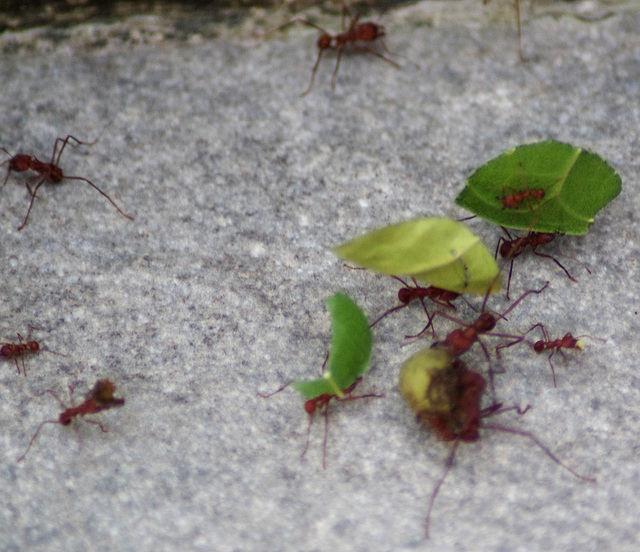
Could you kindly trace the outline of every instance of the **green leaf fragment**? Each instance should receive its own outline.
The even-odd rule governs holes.
[[[344,390],[348,389],[369,367],[373,340],[373,336],[366,317],[362,311],[346,294],[337,293],[327,299],[326,303],[332,319],[332,342],[328,362],[322,378],[307,382],[295,382],[291,385],[307,399],[312,399],[324,394],[342,396]]]
[[[418,415],[424,412],[449,412],[453,407],[449,396],[442,392],[442,386],[432,386],[435,377],[446,380],[446,375],[452,367],[453,359],[445,349],[435,347],[423,350],[413,355],[410,359],[406,361],[401,370],[399,380],[399,390],[401,395]]]
[[[477,170],[468,180],[467,185],[455,200],[457,204],[488,221],[510,228],[542,232],[579,235],[586,234],[596,214],[621,192],[621,179],[615,170],[604,160],[594,153],[566,144],[554,141],[544,141],[517,147],[488,162]],[[527,190],[544,190],[544,198],[540,199],[525,197],[516,207],[505,207],[501,198]]]
[[[407,274],[436,287],[460,293],[486,294],[489,285],[495,282],[492,293],[498,292],[500,285],[495,280],[499,272],[497,264],[482,242],[461,223],[447,218],[424,218],[413,220],[379,229],[364,235],[335,249],[335,253],[342,258],[367,269],[391,275]]]

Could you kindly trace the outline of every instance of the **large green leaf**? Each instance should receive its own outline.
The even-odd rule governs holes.
[[[456,203],[475,214],[491,222],[510,228],[543,232],[579,235],[586,234],[597,213],[621,192],[621,179],[615,170],[604,160],[594,153],[566,144],[554,141],[544,141],[532,144],[520,146],[490,161],[478,169],[468,180],[467,185],[457,198]],[[544,198],[524,197],[515,208],[505,208],[502,199],[505,195],[534,190],[544,191]]]
[[[332,318],[332,343],[328,363],[322,378],[308,382],[294,382],[293,386],[307,399],[312,399],[323,394],[342,396],[344,391],[352,385],[369,367],[373,338],[367,319],[362,311],[346,294],[337,293],[327,299],[326,303]]]
[[[485,294],[489,286],[494,282],[493,293],[499,291],[499,282],[495,281],[499,271],[495,260],[478,237],[473,234],[462,223],[446,218],[422,218],[379,229],[364,235],[335,249],[335,253],[342,258],[367,269],[391,275],[410,275],[419,280],[425,281],[436,287],[460,293]]]

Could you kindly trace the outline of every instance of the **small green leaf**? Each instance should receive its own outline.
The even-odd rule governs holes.
[[[327,299],[326,303],[332,318],[332,343],[328,363],[322,378],[308,382],[294,382],[293,386],[307,399],[312,399],[323,394],[342,396],[344,391],[352,385],[369,367],[373,338],[367,319],[362,311],[346,294],[337,293]]]
[[[399,380],[399,390],[401,395],[418,415],[424,412],[450,412],[453,407],[450,397],[445,393],[439,393],[439,387],[432,388],[432,383],[437,376],[441,377],[449,371],[453,364],[453,358],[444,348],[433,347],[418,352],[405,362],[401,370]]]
[[[500,285],[495,281],[499,271],[496,262],[479,238],[471,233],[462,223],[446,218],[425,218],[417,219],[376,230],[343,245],[334,250],[338,256],[367,269],[391,275],[406,274],[427,282],[436,287],[460,293],[485,294],[489,286],[495,282],[492,293],[498,292]]]
[[[505,227],[540,232],[580,235],[586,234],[596,214],[621,192],[621,179],[615,170],[604,160],[594,153],[566,144],[554,141],[544,141],[517,147],[490,161],[478,169],[468,180],[467,185],[457,198],[456,203],[486,220]],[[541,199],[519,195],[522,199],[515,207],[505,207],[502,199],[509,194],[535,190],[543,191],[545,196]]]

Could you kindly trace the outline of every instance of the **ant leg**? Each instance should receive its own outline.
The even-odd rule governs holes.
[[[556,377],[554,367],[552,363],[551,358],[555,353],[555,350],[552,350],[552,351],[548,358],[548,361],[551,368],[553,378],[554,388],[556,388],[557,387],[556,382]]]
[[[544,340],[548,341],[549,339],[546,329],[542,323],[535,323],[526,333],[525,331],[525,335],[529,333],[535,329],[536,327],[540,327],[543,335]]]
[[[316,73],[324,50],[320,49],[318,53],[318,56],[315,64],[312,71],[312,74],[310,82],[307,88],[301,95],[301,97],[303,97],[307,95],[311,90],[313,86]]]
[[[524,336],[519,337],[513,341],[505,344],[499,345],[496,348],[496,354],[499,359],[501,358],[501,349],[505,349],[522,342],[523,340],[524,342]]]
[[[531,405],[527,405],[523,410],[517,405],[512,406],[503,408],[501,403],[490,406],[481,412],[481,417],[487,417],[512,411],[516,411],[518,415],[523,415],[531,409]]]
[[[94,425],[98,425],[102,431],[103,432],[108,432],[108,430],[104,428],[104,427],[101,422],[94,420],[85,420],[86,423],[89,423]]]
[[[335,69],[332,76],[331,84],[332,90],[335,90],[335,79],[337,75],[339,68],[340,63],[342,54],[344,47],[339,47],[337,50],[337,60]]]
[[[346,31],[346,17],[349,13],[350,16],[350,11],[345,0],[344,2],[343,0],[341,9],[342,21],[342,33],[344,34]],[[350,30],[352,29],[353,25],[353,21],[354,20],[350,21]],[[360,16],[356,16],[356,20]]]
[[[74,391],[74,387],[70,385],[68,387],[70,399],[70,404],[72,405],[74,404],[73,395]]]
[[[20,370],[18,364],[18,360],[16,356],[14,359],[14,360],[16,367],[17,371],[17,375],[21,374],[20,373]],[[22,357],[21,361],[22,360],[23,365],[24,365],[24,361]],[[26,376],[26,373],[25,374]]]
[[[329,428],[328,419],[328,403],[325,407],[324,417],[325,421],[323,444],[322,466],[326,471],[326,455],[328,436],[328,426]]]
[[[367,53],[371,55],[375,56],[389,63],[396,68],[402,70],[402,66],[392,60],[377,52],[368,48],[362,47],[363,46],[354,45],[353,50],[363,53]]]
[[[11,172],[14,172],[11,167],[11,161],[14,157],[3,147],[0,147],[0,151],[2,151],[6,153],[9,157],[9,159],[6,159],[4,162],[0,163],[0,166],[3,166],[8,163],[10,164],[8,169],[4,180],[0,188],[1,189],[4,187],[7,182]]]
[[[493,397],[495,402],[495,399],[494,372],[492,362],[487,348],[485,344],[478,338],[476,340],[480,345],[483,350],[484,354],[489,366],[488,373],[491,391]]]
[[[329,352],[327,352],[321,370],[324,375],[325,368],[329,358]]]
[[[51,423],[55,424],[59,424],[60,422],[56,420],[49,420],[41,422],[41,423],[32,437],[27,448],[23,454],[22,456],[17,459],[17,462],[21,462],[26,456],[41,429],[45,424],[49,424]]]
[[[494,255],[494,259],[498,259],[497,258],[498,253],[501,243],[508,241],[502,236],[500,236],[497,243],[496,249]]]
[[[98,139],[95,140],[89,143],[81,141],[71,135],[67,135],[64,139],[60,137],[57,138],[55,142],[50,163],[58,166],[60,158],[64,149],[69,142],[70,139],[74,140],[77,144],[70,144],[74,147],[78,147],[80,145],[84,145],[91,146],[98,142]],[[62,142],[62,145],[56,156],[56,152],[57,148],[59,142]]]
[[[309,421],[307,431],[307,437],[305,446],[301,454],[301,460],[305,456],[309,446],[310,438],[310,434],[311,428],[313,421],[313,415],[309,414]]]
[[[433,324],[433,319],[435,315],[430,315],[427,309],[423,298],[420,298],[420,302],[422,303],[423,309],[427,317],[428,321],[427,325],[416,335],[405,335],[405,339],[408,339],[420,337],[423,334],[431,327],[432,338],[435,338],[435,330]]]
[[[65,411],[68,407],[53,390],[45,390],[44,392],[34,395],[37,397],[43,396],[47,393],[51,394],[58,402]]]
[[[335,401],[342,401],[340,402],[347,401],[367,398],[385,398],[387,394],[375,394],[371,393],[373,394],[366,394],[357,396],[337,397],[336,397]]]
[[[282,391],[294,382],[292,381],[291,381],[272,393],[266,394],[261,393],[257,393],[257,397],[258,396],[262,398],[268,398]]]
[[[500,412],[504,404],[500,403],[495,403],[481,410],[479,414],[480,418],[483,418],[492,416]]]
[[[515,0],[515,6],[517,25],[517,30],[518,52],[519,58],[521,62],[529,61],[522,55],[521,38],[521,28],[520,13],[519,0]]]
[[[512,276],[512,272],[514,263],[514,259],[511,259],[509,272],[507,288],[506,297],[508,301],[510,298],[509,294],[510,288],[510,284]]]
[[[577,282],[577,280],[571,276],[571,275],[565,267],[553,256],[548,254],[540,253],[534,250],[533,249],[533,253],[539,256],[551,259],[552,260],[562,269],[570,280],[574,282]]]
[[[373,327],[384,318],[391,313],[406,307],[408,306],[408,302],[407,304],[404,304],[400,305],[388,310],[372,323],[370,325],[371,329]]]
[[[435,339],[435,331],[433,328],[433,320],[435,316],[436,313],[434,311],[434,315],[428,318],[428,322],[426,326],[417,334],[413,335],[404,335],[405,339],[411,339],[418,338],[424,334],[429,328],[431,325],[432,331],[432,335]]]
[[[69,139],[72,138],[70,134],[64,139],[60,137],[56,138],[50,162],[52,164],[58,165],[59,160],[62,153],[67,144]],[[59,142],[62,142],[62,145],[56,158],[56,152]]]
[[[36,197],[36,194],[40,186],[44,183],[46,179],[42,178],[35,187],[32,193],[30,186],[26,183],[27,188],[31,195],[30,203],[25,217],[22,224],[18,229],[19,232],[25,227],[30,214],[34,201]]]
[[[492,424],[483,424],[483,429],[489,429],[522,436],[531,440],[540,448],[557,464],[571,473],[571,474],[580,479],[587,482],[596,482],[596,478],[584,476],[580,474],[565,464],[556,456],[552,453],[550,449],[541,442],[533,433],[514,429]]]
[[[116,209],[121,215],[130,220],[134,220],[134,218],[124,213],[110,197],[98,187],[86,178],[82,177],[68,176],[64,176],[64,179],[73,180],[80,180],[84,181],[94,188],[102,195],[110,201],[110,202]]]
[[[505,311],[501,315],[502,319],[517,306],[524,298],[530,294],[539,294],[543,291],[549,286],[548,280],[541,289],[537,290],[528,290],[523,294]]]
[[[445,480],[453,464],[458,446],[461,440],[457,439],[454,444],[445,464],[444,472],[435,487],[430,500],[425,521],[425,538],[428,539],[429,535],[430,518],[433,505],[441,487]]]
[[[306,19],[298,18],[299,19],[294,19],[276,28],[273,32],[283,30],[294,24],[298,23],[302,23],[302,24],[313,28],[317,30],[323,34],[330,35],[330,33],[325,29],[317,25]]]

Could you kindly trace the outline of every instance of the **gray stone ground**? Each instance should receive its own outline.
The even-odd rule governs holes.
[[[9,150],[48,158],[55,137],[72,134],[97,145],[66,150],[60,164],[68,174],[88,177],[136,219],[127,222],[105,199],[81,181],[42,187],[26,229],[17,232],[29,202],[22,175],[13,175],[0,193],[1,339],[7,341],[37,325],[31,336],[69,358],[43,353],[26,361],[27,377],[17,375],[10,361],[0,370],[0,548],[5,551],[322,550],[638,550],[640,384],[637,358],[639,251],[640,10],[637,3],[614,7],[615,15],[596,24],[523,6],[524,65],[516,58],[513,13],[472,1],[453,4],[421,4],[384,15],[389,48],[404,67],[402,72],[371,56],[345,55],[334,92],[329,85],[335,59],[329,55],[320,67],[314,91],[302,99],[315,58],[315,32],[304,27],[257,41],[245,27],[210,40],[187,29],[187,40],[172,39],[171,22],[148,18],[63,30],[42,29],[0,36],[0,143]],[[569,465],[599,481],[585,484],[557,466],[527,438],[487,431],[478,443],[462,445],[433,510],[431,541],[422,538],[427,504],[451,448],[417,424],[395,389],[400,365],[429,341],[407,344],[402,335],[420,329],[424,318],[418,306],[399,312],[377,327],[372,368],[358,389],[387,393],[387,398],[331,406],[327,470],[321,469],[323,420],[313,425],[309,452],[300,460],[308,424],[301,400],[292,389],[263,401],[255,393],[273,391],[288,380],[317,377],[331,335],[324,299],[337,290],[347,291],[373,318],[394,304],[397,287],[389,278],[344,269],[328,248],[377,226],[417,216],[465,216],[452,202],[473,168],[516,145],[551,137],[596,151],[618,168],[624,187],[621,196],[598,216],[588,236],[561,238],[546,251],[567,255],[562,261],[580,281],[572,284],[553,263],[530,256],[518,259],[512,293],[551,282],[548,292],[526,300],[498,329],[513,333],[541,320],[558,337],[568,331],[607,339],[606,344],[591,340],[582,354],[554,357],[559,385],[554,390],[547,361],[525,347],[510,349],[503,359],[504,374],[496,378],[497,396],[506,404],[532,405],[526,416],[504,415],[500,423],[534,433]],[[58,416],[58,404],[42,391],[52,388],[65,398],[68,384],[80,399],[97,378],[113,378],[127,406],[98,415],[109,433],[82,422],[72,429],[47,424],[23,463],[16,463],[40,421]],[[501,232],[479,220],[468,224],[492,247]],[[466,355],[470,367],[487,370],[480,349]],[[501,295],[489,304],[498,311],[509,304]],[[470,320],[474,313],[463,305],[459,314]],[[335,16],[321,23],[339,29]],[[595,14],[607,5],[588,4]],[[441,335],[454,326],[440,322]],[[589,277],[577,260],[592,268]]]

